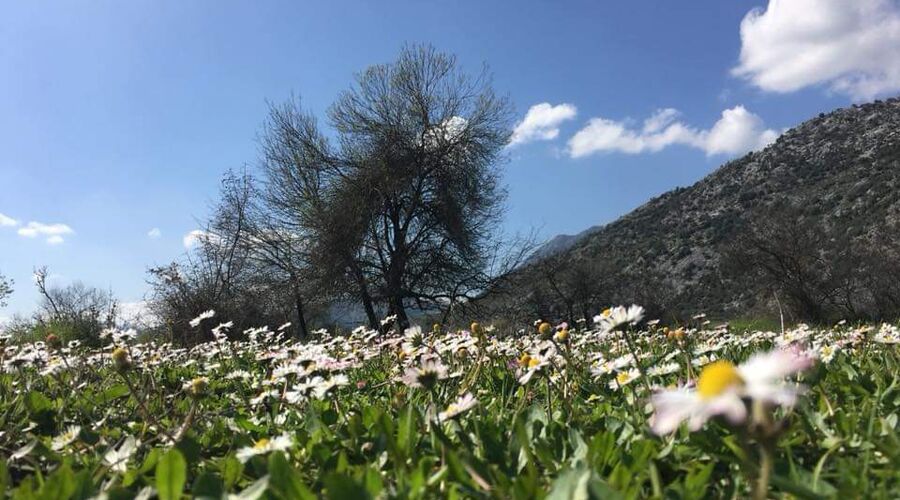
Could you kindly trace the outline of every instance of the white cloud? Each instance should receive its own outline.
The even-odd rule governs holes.
[[[19,223],[18,221],[10,217],[0,213],[0,227],[16,227]]]
[[[745,78],[763,90],[784,93],[819,84],[827,85],[832,91],[840,92],[858,100],[865,100],[900,90],[900,3],[895,0],[770,0],[766,9],[755,8],[746,15],[740,27],[742,45],[739,64],[732,70],[732,74]]]
[[[753,150],[760,149],[775,141],[780,134],[774,130],[765,128],[763,120],[758,116],[739,105],[733,108],[724,110],[721,117],[708,132],[701,132],[702,140],[702,147],[708,155],[721,154],[738,154]]]
[[[645,120],[641,129],[630,127],[627,121],[616,121],[604,118],[592,118],[585,127],[576,133],[568,142],[568,152],[571,157],[578,158],[601,152],[619,152],[629,154],[656,152],[673,145],[684,145],[702,150],[708,155],[724,154],[734,155],[761,148],[775,140],[779,134],[773,130],[765,128],[762,119],[739,105],[723,111],[720,119],[709,130],[702,130],[691,127],[678,120],[679,112],[671,108],[661,109]]]
[[[53,224],[48,224],[32,221],[25,226],[18,229],[17,233],[21,236],[28,238],[45,237],[48,244],[57,245],[64,242],[63,235],[73,234],[74,230],[66,224],[57,223]]]
[[[562,122],[573,119],[577,113],[577,108],[571,104],[560,104],[555,106],[546,102],[532,106],[526,114],[523,120],[516,125],[510,141],[511,146],[539,140],[552,140],[560,134],[559,126]]]
[[[160,229],[158,228],[152,228],[147,234],[148,237],[152,239],[156,239],[160,238],[162,234]]]
[[[202,238],[207,234],[205,231],[199,230],[192,230],[183,237],[183,246],[187,249],[191,248]]]
[[[118,307],[118,316],[119,326],[123,328],[142,327],[152,326],[158,323],[157,318],[151,310],[148,302],[143,300],[129,302],[121,302]]]
[[[183,244],[186,249],[190,249],[203,240],[210,242],[215,243],[221,240],[220,236],[198,229],[188,232],[183,238]]]

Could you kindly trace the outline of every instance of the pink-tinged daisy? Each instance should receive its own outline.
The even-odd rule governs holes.
[[[813,362],[812,357],[793,349],[778,349],[770,352],[754,354],[747,362],[737,366],[726,360],[715,361],[703,368],[695,387],[684,387],[658,392],[650,399],[655,411],[650,423],[655,434],[666,434],[676,430],[681,423],[686,421],[691,432],[698,430],[713,416],[724,416],[732,425],[741,424],[747,417],[747,406],[744,400],[759,401],[770,405],[792,407],[802,390],[802,386],[784,381],[785,377],[806,370]]]

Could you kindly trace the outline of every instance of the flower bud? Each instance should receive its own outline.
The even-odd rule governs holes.
[[[540,334],[545,336],[550,334],[552,327],[549,322],[543,322],[539,325],[538,330]]]
[[[114,364],[117,370],[122,372],[126,371],[131,368],[132,364],[128,353],[126,349],[119,347],[114,350],[111,355]]]
[[[563,328],[563,329],[558,330],[554,335],[554,339],[558,342],[564,342],[567,340],[569,333],[568,329]]]
[[[195,377],[190,383],[188,388],[188,392],[191,397],[196,398],[202,397],[206,392],[210,383],[206,377]]]
[[[51,348],[56,349],[60,348],[62,344],[61,340],[55,333],[50,333],[46,336],[45,341],[46,345]]]

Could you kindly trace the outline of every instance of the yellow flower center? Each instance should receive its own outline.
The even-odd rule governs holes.
[[[539,365],[540,364],[540,360],[536,358],[530,357],[528,361],[528,366],[529,368],[533,368]]]
[[[621,372],[617,374],[616,379],[619,384],[622,385],[626,384],[629,380],[629,374],[626,372]]]
[[[735,366],[731,363],[724,360],[720,360],[707,365],[701,372],[697,385],[697,391],[702,398],[711,398],[719,395],[732,386],[744,384]]]
[[[605,318],[609,317],[611,314],[611,308],[607,308],[602,311],[601,316]]]
[[[269,443],[269,439],[267,438],[262,438],[256,442],[254,445],[254,448],[258,450],[265,449]]]
[[[523,367],[528,366],[530,361],[532,359],[530,355],[526,353],[524,353],[518,360],[518,364]]]

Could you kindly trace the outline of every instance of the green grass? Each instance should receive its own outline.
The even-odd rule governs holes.
[[[383,338],[363,333],[304,345],[278,341],[272,333],[257,333],[255,341],[210,343],[189,351],[116,339],[125,351],[75,349],[47,351],[26,344],[6,351],[0,376],[0,448],[9,459],[0,463],[0,487],[15,498],[88,498],[104,492],[108,498],[129,498],[154,491],[162,498],[223,498],[241,492],[243,498],[742,498],[749,496],[760,447],[738,428],[714,419],[694,433],[682,427],[672,435],[655,436],[648,425],[653,412],[643,378],[616,389],[616,372],[597,376],[596,355],[612,362],[629,351],[621,337],[574,330],[556,344],[533,333],[520,337],[454,332]],[[900,496],[898,418],[900,411],[900,366],[896,344],[875,341],[874,332],[834,329],[806,333],[788,332],[789,338],[812,348],[843,345],[829,363],[819,362],[799,377],[807,389],[794,408],[774,410],[773,416],[783,425],[775,440],[769,495],[782,498],[896,498]],[[680,348],[738,362],[784,339],[746,333],[743,328],[773,330],[748,321],[725,331],[688,331],[682,345],[657,332],[634,333],[644,370],[674,361],[674,373],[647,377],[658,388],[683,383],[688,373],[684,355],[664,359]],[[430,389],[399,380],[405,373],[437,353],[448,374]],[[437,416],[465,392],[477,398],[477,406],[443,422]],[[526,351],[538,367],[526,384],[520,382],[529,365]],[[119,464],[107,458],[117,449],[126,458]],[[77,427],[71,441],[60,437]],[[626,362],[618,373],[634,368]]]

